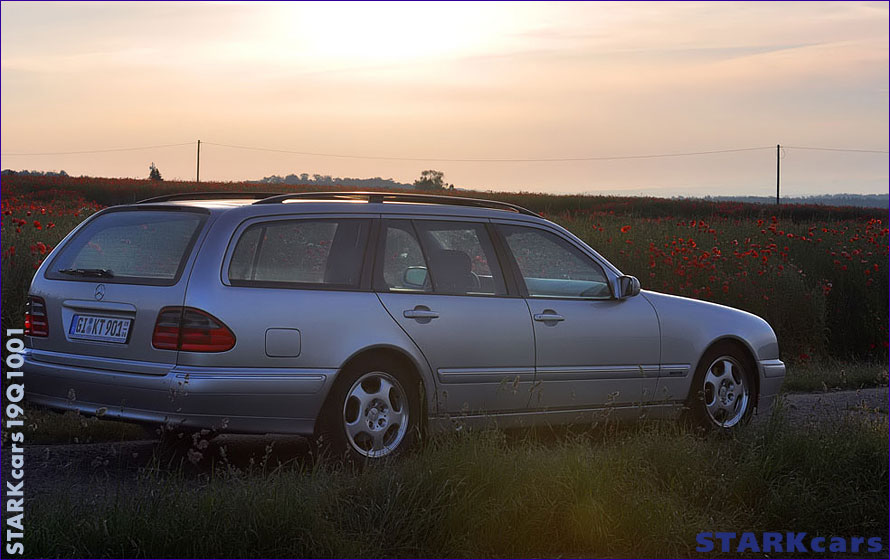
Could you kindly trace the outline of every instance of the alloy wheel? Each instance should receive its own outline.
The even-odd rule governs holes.
[[[370,458],[377,458],[385,456],[396,450],[405,438],[409,424],[409,409],[407,395],[398,380],[390,374],[378,371],[365,374],[358,378],[347,393],[343,408],[343,422],[348,443],[358,454]]]
[[[750,389],[747,375],[742,366],[736,359],[730,356],[720,356],[710,364],[704,377],[703,387],[704,407],[710,419],[716,426],[727,428],[735,426],[745,417],[750,401]]]

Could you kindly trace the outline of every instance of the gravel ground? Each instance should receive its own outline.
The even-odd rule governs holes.
[[[826,421],[836,421],[852,414],[867,415],[886,418],[888,414],[888,387],[863,389],[852,391],[834,391],[815,393],[790,393],[783,395],[779,409],[792,424],[799,425],[814,425]]]
[[[182,464],[190,476],[182,477],[198,486],[209,473],[208,467],[191,465],[188,442],[171,447],[159,445],[156,441],[142,440],[111,443],[27,445],[25,449],[25,492],[28,499],[61,492],[83,496],[83,506],[101,502],[125,492],[143,476],[155,472],[161,489],[167,471],[176,472]],[[823,422],[835,422],[849,415],[867,415],[886,419],[888,412],[888,387],[857,390],[816,393],[793,393],[784,395],[778,408],[793,425],[814,426]],[[203,453],[219,457],[221,447],[226,458],[221,467],[243,470],[273,469],[281,465],[307,464],[311,459],[307,442],[298,437],[222,435],[207,443]],[[4,464],[8,473],[9,448],[3,448]],[[755,422],[765,421],[766,416],[760,416]],[[220,462],[213,468],[220,468]]]

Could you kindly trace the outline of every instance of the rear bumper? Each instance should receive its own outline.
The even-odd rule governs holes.
[[[204,428],[239,433],[280,433],[308,435],[313,433],[315,422],[336,371],[332,369],[252,368],[207,368],[175,366],[164,375],[148,375],[127,373],[40,361],[26,351],[23,369],[26,401],[58,410],[70,410],[111,419],[198,429]]]
[[[780,360],[774,359],[772,360],[763,360],[758,363],[759,374],[760,378],[760,394],[758,400],[758,413],[768,413],[771,409],[773,404],[781,389],[786,372],[786,365]]]

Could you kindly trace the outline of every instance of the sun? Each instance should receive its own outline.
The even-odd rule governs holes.
[[[315,3],[283,4],[272,8],[279,11],[274,24],[286,39],[287,48],[292,56],[311,58],[316,62],[337,63],[392,63],[445,58],[489,52],[503,42],[504,35],[509,35],[511,20],[508,12],[487,4],[389,2],[371,3],[367,2]]]

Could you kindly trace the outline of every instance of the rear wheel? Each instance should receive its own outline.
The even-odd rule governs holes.
[[[410,378],[390,364],[380,362],[350,371],[345,369],[340,375],[320,419],[318,437],[322,450],[352,460],[374,460],[400,453],[414,444],[419,424],[420,406],[419,391]]]
[[[694,376],[689,405],[692,417],[698,425],[707,429],[729,430],[748,421],[753,411],[754,396],[753,369],[747,356],[733,344],[722,343],[715,346],[704,355]]]

